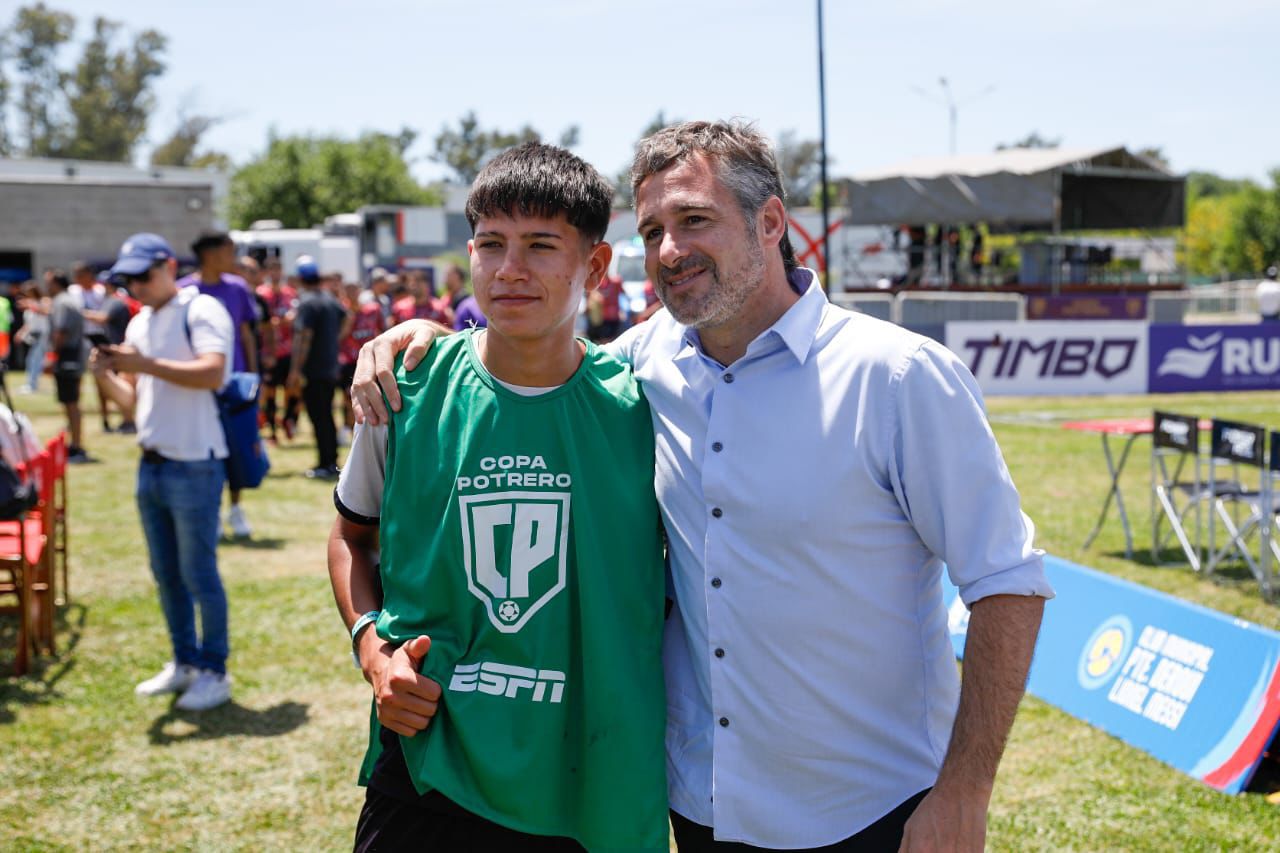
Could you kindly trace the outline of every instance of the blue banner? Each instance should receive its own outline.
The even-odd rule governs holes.
[[[1280,723],[1280,634],[1056,557],[1045,557],[1046,573],[1058,596],[1047,604],[1027,691],[1223,792],[1237,793],[1247,785]],[[962,656],[968,615],[956,591],[944,578],[944,595],[957,656]]]
[[[1148,393],[1280,389],[1280,323],[1246,325],[1196,325],[1154,324],[1150,327],[1148,344],[1149,360]]]

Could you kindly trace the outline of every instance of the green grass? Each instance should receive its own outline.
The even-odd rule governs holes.
[[[59,656],[39,661],[32,676],[0,679],[0,850],[107,849],[296,850],[348,849],[362,794],[353,782],[366,731],[368,688],[352,666],[328,588],[323,544],[333,515],[329,486],[300,476],[315,460],[308,436],[273,452],[273,471],[266,485],[244,499],[256,532],[252,545],[224,544],[219,564],[230,595],[235,703],[205,715],[176,712],[168,699],[136,700],[132,684],[159,668],[169,653],[131,494],[136,452],[129,438],[100,435],[92,412],[85,421],[88,449],[103,462],[70,469],[72,605],[62,614]],[[1274,849],[1280,836],[1280,810],[1258,795],[1224,796],[1036,699],[1025,699],[997,783],[990,818],[989,845],[998,850],[1161,850]],[[1279,630],[1280,606],[1262,601],[1253,582],[1236,569],[1215,583],[1180,567],[1154,568],[1148,564],[1147,441],[1136,443],[1124,482],[1136,533],[1137,561],[1125,560],[1119,524],[1113,517],[1089,552],[1079,547],[1095,518],[1108,482],[1097,436],[1060,430],[1061,422],[1074,418],[1148,414],[1155,405],[1205,415],[1230,416],[1280,427],[1276,394],[1089,398],[1005,398],[988,401],[993,423],[1043,547],[1055,554]],[[48,389],[39,396],[16,398],[46,438],[61,422]],[[12,621],[0,623],[0,639],[10,640]]]

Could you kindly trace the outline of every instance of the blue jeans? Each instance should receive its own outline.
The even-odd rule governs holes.
[[[178,663],[225,673],[228,653],[228,610],[225,592],[217,568],[216,549],[218,540],[220,499],[225,475],[225,460],[212,459],[197,461],[140,462],[136,498],[150,556],[150,563],[173,645],[173,659]],[[197,640],[194,606],[200,605],[201,633]]]

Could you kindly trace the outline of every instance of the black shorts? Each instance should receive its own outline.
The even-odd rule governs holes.
[[[382,752],[373,769],[358,822],[354,846],[354,851],[495,851],[499,850],[538,851],[542,853],[584,850],[578,842],[564,837],[534,835],[507,828],[469,812],[435,790],[420,796],[413,787],[397,735],[384,728],[381,733]]]
[[[353,382],[357,364],[353,362],[349,364],[341,363],[339,366],[339,371],[338,388],[346,394],[349,393]]]
[[[62,404],[74,404],[79,402],[81,383],[83,372],[63,369],[55,366],[53,374],[55,380],[56,400]]]
[[[284,356],[278,358],[273,366],[265,371],[263,375],[263,381],[265,385],[272,386],[283,386],[286,384],[288,375],[291,367],[291,356]]]

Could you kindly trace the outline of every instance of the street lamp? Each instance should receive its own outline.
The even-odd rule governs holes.
[[[995,85],[990,85],[981,91],[958,102],[955,98],[946,76],[944,76],[939,78],[939,85],[943,93],[941,98],[920,87],[912,86],[912,90],[928,100],[945,105],[948,111],[949,127],[949,153],[954,156],[957,149],[957,138],[958,106],[969,104],[986,96],[995,90]]]

